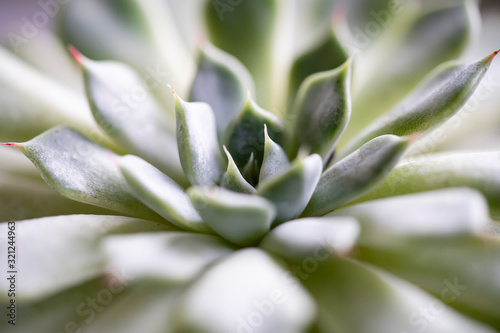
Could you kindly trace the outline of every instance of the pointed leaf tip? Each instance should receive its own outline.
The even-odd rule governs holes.
[[[490,61],[491,61],[500,53],[500,49],[492,53],[489,57]]]
[[[75,61],[79,66],[82,66],[84,56],[83,58],[83,56],[74,46],[70,45],[68,46],[68,50]]]
[[[167,84],[167,86],[172,92],[174,96],[178,96],[177,95],[175,91],[171,85],[169,84]]]
[[[20,148],[19,144],[15,143],[0,143],[0,145],[11,146],[16,148]]]

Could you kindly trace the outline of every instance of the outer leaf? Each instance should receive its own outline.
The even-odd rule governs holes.
[[[442,302],[429,296],[420,289],[404,281],[354,261],[329,259],[323,263],[316,262],[317,269],[311,272],[304,271],[306,266],[298,266],[303,282],[315,298],[320,309],[319,327],[326,332],[347,332],[352,333],[381,332],[416,332],[420,330],[431,333],[467,333],[472,332],[493,333],[493,330],[471,320],[451,309]]]
[[[377,243],[371,242],[366,246],[360,246],[357,254],[360,259],[374,264],[423,288],[458,310],[463,312],[470,316],[500,329],[500,319],[498,315],[498,304],[500,304],[500,283],[498,279],[500,247],[500,239],[496,238],[484,238],[464,235],[455,237],[416,237],[392,240],[379,238]]]
[[[282,144],[284,140],[284,125],[278,117],[271,113],[263,109],[249,98],[238,116],[228,128],[227,137],[227,148],[233,157],[236,163],[239,167],[243,167],[249,160],[253,152],[256,162],[261,165],[263,159],[265,139],[264,130],[264,125],[266,125],[270,136],[277,144]]]
[[[286,154],[282,148],[269,137],[266,124],[265,127],[265,138],[264,151],[263,162],[260,171],[259,182],[262,182],[272,177],[285,171],[290,167],[290,163]]]
[[[112,271],[122,270],[135,279],[158,280],[172,284],[189,282],[206,266],[214,261],[231,253],[233,249],[219,237],[181,232],[169,232],[167,233],[148,233],[112,236],[105,239],[102,246],[108,263],[106,268]]]
[[[437,157],[432,157],[397,167],[371,192],[356,201],[359,202],[410,193],[426,191],[443,188],[467,186],[476,189],[484,194],[490,206],[490,212],[494,218],[500,219],[500,153],[492,152],[490,153],[470,153]]]
[[[487,203],[484,198],[479,192],[466,188],[456,189],[455,188],[423,193],[407,195],[367,202],[350,206],[334,212],[332,216],[353,216],[362,224],[362,242],[368,242],[372,239],[379,239],[383,242],[392,235],[396,237],[416,235],[436,236],[455,235],[483,232],[486,228],[489,220]]]
[[[411,94],[385,115],[381,117],[369,126],[353,140],[345,151],[349,153],[368,141],[383,134],[407,135],[417,132],[427,130],[440,124],[447,120],[457,113],[465,104],[472,95],[483,79],[492,61],[498,52],[495,52],[489,56],[477,62],[467,65],[452,63],[445,64],[439,67],[424,80],[418,89]]]
[[[231,155],[224,145],[224,150],[226,154],[228,161],[228,166],[227,170],[224,174],[221,181],[221,187],[237,192],[252,194],[256,192],[255,188],[247,182],[241,173],[234,161]]]
[[[407,140],[391,135],[386,135],[372,140],[350,155],[346,157],[329,168],[324,172],[313,195],[302,216],[316,216],[325,214],[350,202],[375,187],[389,172],[395,165],[403,153],[408,144]]]
[[[96,62],[82,56],[75,49],[71,49],[76,61],[84,68],[85,85],[89,101],[94,117],[104,131],[130,152],[142,157],[155,165],[164,172],[182,184],[188,183],[183,174],[176,145],[176,138],[174,132],[174,121],[156,100],[151,93],[152,88],[147,81],[143,81],[131,68],[124,64],[116,62]]]
[[[118,157],[112,152],[92,142],[79,133],[71,129],[61,126],[50,130],[23,144],[15,144],[35,165],[48,185],[65,197],[78,201],[136,216],[152,218],[158,220],[158,216],[131,195],[128,191],[128,186],[122,177],[119,169],[115,162]]]
[[[356,220],[348,217],[324,217],[320,218],[308,218],[289,221],[277,227],[265,236],[259,246],[260,247],[281,257],[289,260],[302,259],[308,257],[316,258],[316,260],[324,261],[331,256],[343,255],[349,252],[355,244],[360,231],[360,228]]]
[[[472,32],[478,28],[478,7],[477,2],[468,0],[449,5],[438,2],[429,2],[430,6],[420,6],[420,2],[406,1],[408,2],[395,1],[384,9],[368,12],[370,17],[369,24],[358,25],[353,34],[355,38],[353,42],[357,51],[363,51],[372,44],[371,37],[374,28],[389,26],[388,33],[377,44],[372,57],[365,59],[366,68],[360,67],[358,73],[370,76],[354,94],[353,115],[345,134],[342,139],[344,143],[373,121],[416,87],[428,72],[443,62],[458,58],[467,45]]]
[[[339,67],[347,61],[348,57],[346,52],[338,40],[332,28],[329,28],[327,32],[319,42],[319,43],[296,59],[292,66],[290,75],[289,92],[289,102],[292,103],[300,86],[306,78],[313,74],[320,72],[328,71],[333,69]]]
[[[253,81],[250,75],[244,66],[234,57],[216,48],[209,43],[206,43],[201,50],[198,62],[198,70],[191,89],[190,96],[190,100],[209,103],[214,111],[218,129],[219,137],[223,137],[226,129],[230,122],[234,119],[245,104],[248,89],[254,90]]]
[[[323,167],[321,159],[319,155],[315,154],[302,159],[299,157],[288,170],[260,184],[257,190],[257,194],[269,200],[276,206],[278,212],[275,222],[280,223],[297,217],[301,214],[308,203],[320,178]]]
[[[120,168],[122,173],[134,196],[146,205],[172,223],[185,230],[206,233],[212,233],[210,228],[205,224],[197,212],[184,190],[171,179],[153,166],[137,157],[133,156],[126,156],[120,159]]]
[[[2,172],[0,175],[0,222],[36,218],[50,216],[72,214],[92,214],[105,215],[110,214],[115,215],[115,212],[107,209],[85,204],[68,199],[55,192],[40,179],[34,179]]]
[[[350,93],[350,76],[351,61],[349,60],[340,67],[330,71],[316,74],[309,77],[301,86],[297,97],[291,117],[293,120],[293,132],[291,136],[290,153],[295,154],[300,146],[305,146],[313,152],[321,155],[325,161],[332,155],[336,142],[346,127],[350,117],[351,108]]]
[[[275,332],[287,332],[294,333],[303,332],[309,326],[315,315],[315,307],[313,301],[293,277],[288,274],[266,253],[257,249],[248,249],[239,251],[223,260],[203,274],[187,291],[184,300],[179,304],[181,328],[177,331],[197,333],[209,333],[253,331],[254,333]],[[258,315],[258,325],[253,324]]]
[[[199,102],[195,103],[189,103],[184,101],[174,93],[176,101],[177,140],[180,158],[183,169],[186,176],[192,185],[211,185],[217,183],[222,175],[220,154],[217,137],[217,133],[215,119],[211,107],[207,104]]]
[[[23,260],[18,260],[16,264],[17,270],[23,273],[18,275],[19,300],[27,302],[38,300],[102,274],[105,264],[98,244],[102,237],[110,234],[165,230],[169,230],[169,228],[154,222],[123,217],[88,215],[73,215],[69,216],[50,217],[16,222],[16,229],[17,255]],[[7,298],[8,281],[3,278],[0,282],[3,298]],[[7,239],[8,223],[0,223],[1,236]],[[7,247],[3,247],[1,251],[6,251]]]
[[[264,199],[256,196],[231,192],[217,187],[209,188],[193,187],[188,190],[188,194],[193,201],[198,211],[208,225],[220,235],[231,242],[240,246],[247,246],[254,245],[270,230],[272,222],[276,215],[276,209],[271,203]]]
[[[272,48],[273,34],[277,9],[277,0],[269,0],[237,1],[229,2],[217,0],[207,2],[205,12],[206,21],[210,39],[216,46],[229,53],[235,56],[249,69],[257,84],[257,91],[259,99],[266,100],[269,96],[269,82],[267,78],[272,68],[270,66],[270,56]]]

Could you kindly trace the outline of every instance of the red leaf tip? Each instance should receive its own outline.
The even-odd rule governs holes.
[[[73,58],[77,64],[81,66],[83,61],[83,56],[74,46],[70,45],[68,46],[68,50]]]
[[[19,145],[15,143],[0,143],[0,145],[11,146],[17,148],[19,148]]]
[[[175,91],[170,84],[167,84],[168,88],[171,90],[174,95],[176,95],[176,92]]]

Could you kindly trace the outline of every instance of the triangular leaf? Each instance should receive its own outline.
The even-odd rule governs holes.
[[[290,166],[290,163],[286,154],[282,148],[275,142],[270,138],[267,130],[267,126],[265,124],[265,138],[264,151],[263,162],[260,171],[259,182],[263,182],[268,179],[287,170]]]
[[[237,192],[252,194],[256,192],[255,188],[250,184],[247,181],[243,176],[234,161],[231,155],[224,145],[224,150],[226,154],[228,161],[228,165],[227,170],[224,174],[221,181],[221,187]]]

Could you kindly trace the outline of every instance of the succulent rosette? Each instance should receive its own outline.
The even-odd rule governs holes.
[[[56,13],[60,39],[45,31],[29,41],[17,34],[9,35],[10,45],[19,55],[0,48],[0,137],[5,147],[0,147],[0,207],[2,251],[6,240],[16,245],[16,296],[10,295],[11,281],[2,278],[0,300],[6,314],[0,325],[9,332],[173,332],[248,333],[252,332],[437,333],[485,333],[500,330],[500,242],[497,222],[500,218],[500,151],[498,131],[500,102],[493,88],[483,97],[499,38],[490,32],[498,28],[498,16],[487,14],[481,36],[477,1],[322,1],[244,0],[238,1],[76,0],[66,3],[50,1],[42,7]],[[15,325],[8,321],[13,298],[15,302]]]

